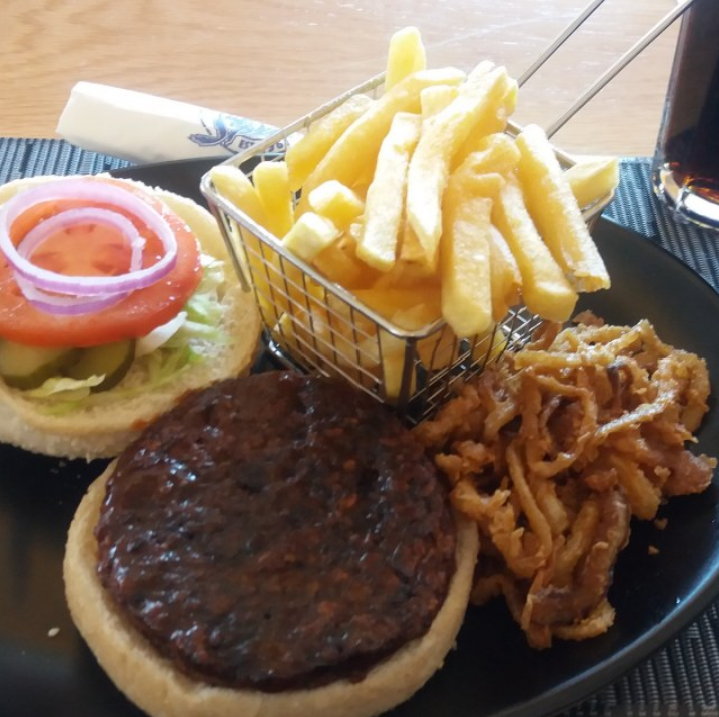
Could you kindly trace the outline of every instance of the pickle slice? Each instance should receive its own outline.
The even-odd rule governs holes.
[[[81,349],[78,358],[65,369],[65,375],[76,380],[83,380],[91,377],[105,375],[104,381],[90,390],[95,392],[108,390],[118,384],[126,374],[134,360],[135,352],[135,340],[123,340]]]
[[[25,390],[39,387],[46,379],[62,374],[65,367],[77,359],[80,350],[72,348],[59,348],[30,346],[8,340],[0,340],[0,376],[8,386]]]

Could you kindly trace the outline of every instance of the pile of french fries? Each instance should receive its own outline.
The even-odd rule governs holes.
[[[616,159],[599,159],[564,172],[541,127],[527,126],[514,139],[505,132],[517,100],[518,87],[505,68],[484,60],[468,73],[453,68],[427,69],[425,48],[416,27],[397,32],[390,41],[383,94],[376,99],[357,93],[311,124],[299,140],[290,144],[283,159],[261,161],[249,175],[233,164],[221,164],[210,172],[215,190],[273,236],[288,251],[401,331],[417,331],[443,320],[446,327],[432,347],[431,369],[451,364],[456,339],[491,335],[510,307],[523,303],[531,313],[556,322],[570,318],[580,292],[609,288],[609,277],[579,209],[609,194],[619,181]],[[376,324],[353,315],[342,301],[330,302],[300,268],[271,255],[253,235],[243,237],[254,287],[270,329],[294,340],[322,345],[349,364],[360,362],[382,373],[387,397],[397,396],[405,376],[405,345],[396,332],[379,336]]]

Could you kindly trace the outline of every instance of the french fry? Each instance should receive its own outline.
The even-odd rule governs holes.
[[[407,278],[422,278],[436,275],[436,267],[430,267],[425,260],[426,255],[417,235],[409,222],[405,220],[402,227],[398,261],[394,270],[395,275],[394,279],[400,283]]]
[[[288,348],[292,351],[301,355],[304,350],[304,343],[307,337],[302,335],[304,329],[306,332],[306,325],[300,322],[295,315],[287,313],[283,313],[278,319],[277,323],[272,328],[271,333],[273,338],[280,345]]]
[[[483,360],[487,363],[497,359],[502,353],[507,345],[507,337],[501,325],[502,324],[494,324],[485,334],[474,337],[471,348],[471,357],[473,361]]]
[[[294,345],[311,364],[333,374],[340,374],[365,386],[381,384],[386,370],[389,386],[386,391],[388,400],[395,398],[401,384],[401,367],[404,357],[404,342],[383,331],[381,340],[373,322],[367,319],[330,293],[321,294],[314,290],[312,303],[308,307],[282,317],[275,328],[284,345]]]
[[[425,338],[418,340],[416,345],[417,353],[420,361],[426,369],[434,371],[443,369],[450,365],[457,359],[459,348],[459,341],[449,326],[445,322],[439,331]]]
[[[439,84],[458,85],[465,79],[465,73],[452,67],[440,69],[419,71],[410,75],[393,87],[373,104],[349,126],[333,144],[312,172],[303,185],[303,197],[328,179],[336,179],[351,188],[367,168],[368,163],[374,160],[397,112],[419,113],[421,109],[420,104],[420,92],[426,87]],[[301,198],[299,205],[301,211],[306,209]]]
[[[518,171],[527,208],[539,232],[575,290],[586,292],[609,288],[610,281],[605,265],[589,233],[563,171],[543,130],[535,125],[527,125],[517,137],[517,145],[521,154]]]
[[[354,339],[341,321],[336,321],[324,306],[314,305],[309,309],[303,309],[283,314],[272,328],[271,333],[273,337],[279,344],[297,352],[304,362],[335,375],[344,372],[353,380],[359,381],[362,375],[353,367],[357,360],[358,348]],[[367,358],[363,349],[359,349],[362,357],[362,363],[366,363],[370,369],[376,369],[379,362],[375,352]]]
[[[266,221],[265,227],[277,237],[283,237],[291,228],[294,222],[294,211],[291,189],[290,191],[287,165],[285,161],[262,161],[254,169],[252,175],[252,181],[265,211]]]
[[[455,154],[452,161],[453,168],[461,163],[468,154],[480,148],[482,143],[489,135],[502,135],[506,128],[508,120],[514,111],[518,93],[518,85],[514,79],[508,77],[505,92],[494,113],[490,112],[485,114],[480,122],[476,124]]]
[[[506,127],[507,121],[514,112],[516,107],[518,96],[519,86],[517,81],[513,78],[509,78],[507,88],[504,94],[500,108],[498,111],[498,116],[504,120],[505,129]]]
[[[425,252],[425,262],[430,267],[436,266],[439,253],[439,241],[442,230],[442,196],[447,184],[451,158],[468,135],[472,128],[486,113],[491,113],[506,89],[507,77],[506,69],[502,67],[487,72],[485,66],[480,65],[471,74],[462,86],[456,99],[426,123],[409,167],[407,189],[407,216]]]
[[[290,189],[295,192],[300,189],[309,175],[336,140],[357,118],[369,108],[374,101],[366,95],[358,94],[350,97],[342,104],[313,123],[306,134],[287,148],[285,159],[287,163]]]
[[[506,181],[503,175],[495,172],[480,174],[472,172],[468,169],[463,180],[466,189],[476,196],[482,196],[493,199],[497,196],[503,187]],[[465,174],[465,171],[458,171],[457,174]]]
[[[352,240],[353,244],[353,251],[356,256],[356,244],[361,236],[363,224],[363,217],[358,217],[356,221],[350,224],[347,230],[347,236]]]
[[[243,229],[243,237],[246,250],[245,254],[249,265],[243,269],[250,272],[263,315],[277,318],[282,311],[286,310],[286,303],[272,290],[271,283],[279,280],[281,273],[274,254],[263,248],[262,242],[247,229]],[[255,188],[250,180],[241,169],[233,165],[222,164],[214,167],[210,170],[211,179],[218,193],[247,215],[256,223],[266,229],[269,222],[265,209]],[[274,306],[273,298],[277,299],[278,307]],[[244,255],[241,251],[237,255]]]
[[[220,164],[211,168],[210,173],[211,179],[218,193],[250,217],[253,221],[265,228],[268,221],[264,207],[256,190],[251,181],[243,171],[234,165],[226,164]]]
[[[479,215],[480,231],[484,236],[489,253],[489,264],[491,303],[491,309],[494,320],[499,321],[506,315],[508,308],[519,300],[519,291],[521,284],[521,277],[515,260],[505,240],[493,226],[488,226]],[[475,172],[475,163],[468,159],[450,175],[444,197],[444,211],[449,213],[448,219],[451,224],[453,213],[471,197],[481,197],[489,200],[498,195],[505,183],[504,177],[496,172],[485,174]],[[442,242],[448,241],[443,237]],[[482,205],[483,212],[486,205]]]
[[[315,257],[313,264],[327,279],[349,290],[354,290],[371,287],[377,280],[381,273],[357,259],[355,252],[355,242],[348,234],[344,234],[338,241],[334,242]]]
[[[578,298],[576,293],[569,284],[563,272],[539,234],[525,206],[521,188],[514,177],[509,177],[493,204],[492,213],[492,221],[501,232],[509,246],[517,262],[522,280],[522,296],[525,304],[530,311],[548,320],[562,322],[568,320],[572,314]]]
[[[423,89],[420,94],[421,114],[424,120],[437,114],[451,103],[456,97],[459,91],[457,86],[441,85],[437,85]]]
[[[493,323],[490,264],[490,230],[491,200],[461,192],[453,192],[445,198],[444,236],[442,242],[440,263],[442,315],[457,336],[465,337],[486,332]]]
[[[435,281],[421,281],[408,288],[387,288],[376,286],[367,290],[355,292],[356,296],[370,308],[402,329],[408,331],[418,331],[441,319],[441,297],[439,284]],[[387,394],[395,399],[399,394],[404,369],[405,353],[405,343],[382,331],[383,361],[384,379],[388,381]],[[434,358],[433,369],[442,368],[451,362],[456,354],[456,342],[449,326],[443,325],[441,337],[433,336],[417,341],[417,355]],[[412,381],[416,381],[416,376],[413,372]],[[414,382],[410,390],[414,391]]]
[[[476,196],[482,196],[494,199],[505,184],[505,178],[514,168],[513,156],[518,157],[519,153],[509,138],[505,138],[506,142],[498,140],[487,145],[486,149],[469,154],[462,163],[451,172],[447,184],[446,193],[468,192]],[[502,137],[502,135],[493,135],[493,137]],[[517,155],[513,155],[511,149],[515,151]]]
[[[507,175],[514,172],[519,162],[520,152],[513,140],[504,133],[495,133],[483,137],[477,144],[475,149],[464,157],[461,162],[456,165],[455,171],[461,167],[469,169],[476,174],[487,173],[498,173],[502,175]]]
[[[410,307],[396,311],[392,316],[393,323],[402,328],[408,331],[418,331],[422,330],[441,319],[441,298],[439,285],[434,285],[431,289],[431,295],[427,296],[421,297],[416,304]],[[424,302],[421,298],[425,298]]]
[[[301,271],[287,261],[281,261],[278,253],[246,229],[243,229],[244,241],[252,282],[264,320],[271,324],[277,321],[283,312],[287,312],[291,304],[301,303],[304,292],[304,286]],[[266,206],[256,187],[240,169],[231,165],[220,165],[211,169],[211,177],[218,191],[254,221],[269,231],[272,223],[268,215]],[[280,169],[280,176],[284,177],[284,172]],[[284,190],[287,184],[282,182]]]
[[[348,228],[351,222],[361,215],[364,210],[364,201],[355,191],[335,180],[328,180],[313,190],[308,197],[309,205],[314,212],[327,218],[340,230],[344,230]]]
[[[385,392],[385,398],[391,403],[400,398],[405,379],[405,371],[408,371],[408,398],[416,389],[416,371],[413,365],[406,366],[406,341],[383,330],[380,332],[382,349],[381,358],[381,374],[383,378],[382,384]]]
[[[438,331],[424,338],[418,339],[416,343],[417,356],[426,368],[435,371],[446,367],[456,360],[458,354],[459,342],[449,326],[445,322]],[[393,323],[402,328],[409,331],[419,331],[430,326],[441,318],[441,299],[440,288],[437,283],[434,288],[436,295],[429,301],[397,311],[392,317]],[[426,298],[427,294],[418,295]]]
[[[582,159],[564,172],[579,206],[584,208],[605,197],[619,185],[619,165],[616,157],[595,157]]]
[[[381,328],[378,333],[368,336],[357,343],[357,349],[360,355],[363,368],[378,377],[378,387],[382,389],[383,399],[389,403],[395,403],[400,396],[407,379],[407,397],[411,396],[416,389],[417,376],[415,368],[411,363],[407,363],[407,346],[405,340]]]
[[[317,255],[333,243],[339,235],[339,231],[333,223],[328,219],[312,212],[306,212],[296,222],[282,240],[283,245],[304,261],[309,263],[313,261]]]
[[[490,264],[492,307],[492,311],[495,321],[499,321],[507,314],[509,307],[518,303],[520,297],[521,277],[515,258],[503,236],[494,225],[490,225],[488,235],[488,241],[490,253]]]
[[[422,123],[420,115],[399,112],[395,115],[387,135],[383,141],[378,154],[374,179],[368,190],[365,206],[364,220],[356,251],[357,256],[371,266],[381,271],[389,271],[395,263],[400,228],[405,202],[407,171],[412,153],[419,139]]]
[[[435,321],[441,317],[441,297],[438,282],[417,282],[412,288],[376,287],[355,291],[357,298],[378,314],[407,330],[418,330]]]
[[[366,182],[364,179],[355,181],[350,189],[363,203],[366,199],[367,193],[372,180],[372,176],[367,177]]]
[[[410,26],[397,31],[390,39],[385,80],[385,91],[391,88],[412,73],[426,69],[426,54],[420,31],[415,27]]]

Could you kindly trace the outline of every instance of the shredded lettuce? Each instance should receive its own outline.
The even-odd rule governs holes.
[[[139,338],[135,344],[135,358],[138,358],[154,351],[161,346],[167,343],[172,337],[182,326],[187,318],[187,311],[181,311],[174,318],[162,325],[157,327],[146,335]]]
[[[172,382],[187,368],[211,357],[213,352],[208,349],[208,344],[224,345],[231,340],[219,326],[223,310],[221,304],[225,281],[225,268],[223,262],[203,255],[202,260],[203,274],[197,289],[176,318],[137,340],[135,362],[143,369],[146,377],[139,385],[120,385],[111,389],[112,400],[134,397],[153,390]],[[37,388],[23,392],[25,396],[41,400],[41,410],[49,414],[60,415],[108,400],[102,392],[92,393],[91,389],[102,382],[104,376],[95,376],[80,381],[61,376],[56,376],[48,379]]]
[[[90,389],[101,384],[105,377],[104,374],[97,376],[94,375],[86,379],[78,380],[67,377],[53,377],[48,379],[40,386],[34,389],[26,390],[25,395],[35,398],[47,398],[57,394],[63,394],[63,397],[81,398],[90,394]]]
[[[190,298],[185,307],[189,321],[208,326],[217,325],[222,317],[222,308],[219,300],[219,289],[223,286],[225,279],[225,267],[224,262],[206,256],[203,265],[203,277],[197,290]]]

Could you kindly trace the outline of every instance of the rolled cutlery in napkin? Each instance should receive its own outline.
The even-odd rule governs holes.
[[[82,81],[74,86],[59,120],[57,131],[65,140],[84,149],[140,163],[228,155],[236,153],[266,138],[276,131],[274,127],[252,120],[174,100],[106,85]]]

